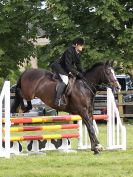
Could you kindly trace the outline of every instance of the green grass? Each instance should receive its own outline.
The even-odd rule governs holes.
[[[133,133],[133,125],[126,124],[127,132],[127,151],[104,151],[99,155],[95,155],[89,150],[79,151],[76,153],[67,153],[48,151],[44,154],[39,155],[21,156],[13,156],[9,159],[0,158],[0,177],[105,177],[103,176],[110,177],[133,177],[132,169],[133,163],[133,143],[132,139]],[[98,125],[100,133],[99,138],[100,142],[105,146],[106,142],[106,129],[105,125]],[[76,140],[72,141],[75,145]]]

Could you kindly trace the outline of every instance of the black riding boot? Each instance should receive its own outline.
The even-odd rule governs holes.
[[[62,99],[62,96],[66,87],[66,86],[62,81],[58,87],[55,101],[55,105],[57,106],[61,106],[65,105],[65,103]]]

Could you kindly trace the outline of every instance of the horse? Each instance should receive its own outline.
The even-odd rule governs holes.
[[[58,111],[64,111],[72,114],[76,114],[80,115],[82,119],[84,124],[86,125],[88,133],[90,138],[91,146],[91,150],[94,151],[94,154],[98,154],[102,150],[102,146],[99,142],[94,130],[92,118],[93,114],[94,100],[96,93],[98,89],[101,84],[107,84],[114,89],[118,90],[120,89],[120,85],[115,75],[115,73],[112,66],[111,66],[109,62],[98,62],[85,72],[83,80],[79,79],[69,79],[72,80],[71,85],[69,85],[69,88],[65,96],[65,100],[66,104],[63,106],[55,106],[54,103],[55,98],[56,94],[56,91],[59,81],[60,83],[59,79],[55,78],[53,73],[49,71],[42,69],[29,69],[23,72],[18,81],[16,85],[15,94],[15,98],[13,103],[11,106],[11,113],[15,113],[19,105],[21,105],[23,110],[25,110],[25,108],[28,110],[32,108],[31,101],[33,99],[36,97],[40,98],[45,104]],[[27,108],[25,106],[23,102],[23,99],[27,100]]]

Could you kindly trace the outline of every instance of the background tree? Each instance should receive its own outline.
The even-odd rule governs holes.
[[[40,18],[40,22],[41,28],[45,29],[45,36],[50,38],[50,44],[41,48],[40,65],[41,67],[41,63],[45,63],[46,68],[46,62],[48,66],[50,61],[51,61],[58,57],[62,53],[69,43],[74,37],[79,36],[84,37],[87,45],[83,58],[84,58],[83,62],[85,66],[90,65],[98,60],[109,59],[124,63],[124,68],[132,61],[133,55],[133,0],[101,0],[97,1],[91,0],[87,0],[83,1],[79,0],[70,0],[72,1],[64,0],[46,0],[46,8],[42,12],[42,17]]]
[[[14,1],[5,0],[0,2],[0,77],[4,79],[14,76],[12,69],[13,70],[18,72],[18,66],[22,64],[25,59],[30,60],[30,57],[38,54],[39,67],[47,68],[50,62],[61,55],[61,54],[69,44],[74,37],[80,36],[85,38],[86,44],[86,48],[83,56],[84,60],[82,60],[85,67],[89,66],[98,60],[108,59],[112,59],[120,63],[122,63],[123,69],[133,68],[133,64],[132,60],[133,56],[133,0],[101,0],[97,1],[93,0],[70,0],[72,1],[64,0],[48,0],[44,1],[36,0],[30,1],[26,0],[24,1],[12,0]],[[37,50],[33,43],[37,37],[38,33],[38,29],[45,31],[44,37],[50,38],[50,44],[43,47],[38,47]],[[41,2],[45,3],[45,8],[42,8]]]
[[[34,56],[35,52],[35,48],[33,42],[37,35],[37,16],[39,15],[40,11],[40,5],[41,7],[40,1],[36,0],[32,1],[20,1],[14,0],[12,1],[7,0],[1,1],[0,2],[0,77],[7,78],[10,72],[11,73],[13,72],[10,70],[18,70],[18,66],[22,64],[25,58],[28,60],[29,58],[30,60],[30,56]]]

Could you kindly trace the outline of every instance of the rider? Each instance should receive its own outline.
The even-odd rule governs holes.
[[[68,48],[65,51],[60,58],[53,62],[51,66],[51,67],[54,72],[60,76],[61,81],[59,87],[58,86],[55,102],[56,107],[57,106],[61,106],[65,104],[63,100],[61,99],[67,84],[68,84],[68,75],[71,73],[76,76],[80,79],[82,79],[83,78],[81,62],[80,61],[80,55],[84,47],[84,43],[85,43],[83,38],[77,37],[79,38],[75,38],[72,42],[72,45]]]

